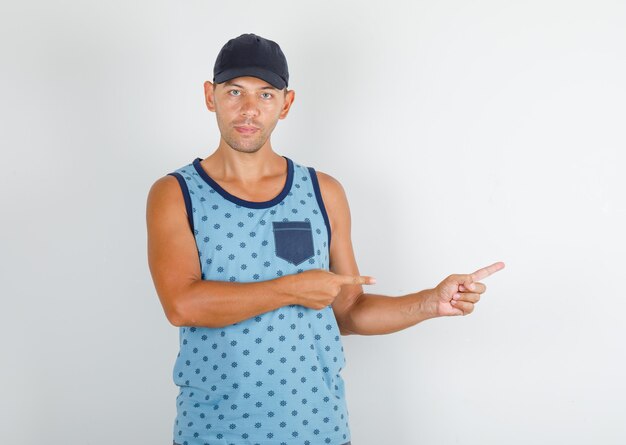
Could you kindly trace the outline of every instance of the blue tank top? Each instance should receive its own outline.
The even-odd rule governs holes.
[[[214,328],[189,326],[179,327],[180,347],[173,370],[174,383],[178,386],[177,413],[173,428],[174,442],[183,445],[340,445],[350,441],[348,414],[341,371],[346,366],[339,330],[331,305],[319,310],[291,304],[224,327]],[[330,226],[314,169],[299,164],[284,156],[288,177],[281,192],[268,202],[254,202],[241,199],[229,193],[210,177],[201,165],[199,158],[169,174],[176,177],[182,189],[190,227],[195,238],[203,279],[234,282],[259,282],[312,269],[329,269]]]

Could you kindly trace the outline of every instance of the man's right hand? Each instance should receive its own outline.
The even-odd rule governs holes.
[[[333,303],[334,299],[339,295],[342,285],[367,284],[375,284],[375,278],[368,276],[360,276],[342,275],[331,272],[324,269],[312,269],[296,274],[285,276],[283,291],[289,294],[297,304],[313,309],[319,310]]]

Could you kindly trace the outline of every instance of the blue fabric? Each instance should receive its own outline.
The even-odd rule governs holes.
[[[186,326],[179,328],[180,348],[173,370],[174,383],[179,386],[176,417],[173,430],[175,443],[182,445],[340,445],[350,441],[348,414],[341,370],[346,366],[339,329],[331,306],[316,310],[293,304],[220,328]],[[281,192],[273,199],[263,202],[246,201],[226,191],[204,171],[199,158],[169,174],[179,174],[186,184],[181,190],[191,208],[190,226],[194,232],[203,279],[236,282],[259,282],[312,269],[329,269],[330,227],[313,168],[303,166],[284,156],[286,161],[287,179]]]

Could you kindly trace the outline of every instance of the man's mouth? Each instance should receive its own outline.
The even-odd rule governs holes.
[[[245,134],[250,134],[255,132],[259,130],[257,127],[251,126],[235,126],[234,128],[239,132]]]

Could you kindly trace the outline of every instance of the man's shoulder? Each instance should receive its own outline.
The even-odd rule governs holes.
[[[333,197],[339,194],[343,194],[344,192],[343,186],[339,180],[330,174],[316,169],[315,171],[320,188],[323,195],[329,195],[329,197]]]
[[[293,164],[302,168],[310,171],[316,174],[316,178],[321,188],[330,189],[331,192],[336,191],[337,188],[341,188],[341,184],[336,178],[329,174],[316,168],[317,167],[308,166],[304,163],[300,163],[292,159]]]
[[[332,175],[326,172],[315,169],[314,172],[316,176],[322,200],[327,213],[333,223],[337,216],[345,215],[345,212],[348,205],[345,191],[340,181]],[[336,224],[330,223],[334,226]]]
[[[188,162],[188,163],[169,170],[169,172],[156,179],[151,186],[149,192],[149,199],[158,200],[158,201],[165,200],[170,202],[179,200],[182,187],[184,195],[188,187],[187,182],[191,180],[194,173],[193,162]]]
[[[343,214],[343,209],[347,204],[347,200],[345,191],[340,181],[332,175],[315,167],[302,163],[290,158],[295,166],[298,168],[309,170],[312,180],[316,179],[319,186],[320,194],[326,210],[329,215],[333,216],[338,213]]]

